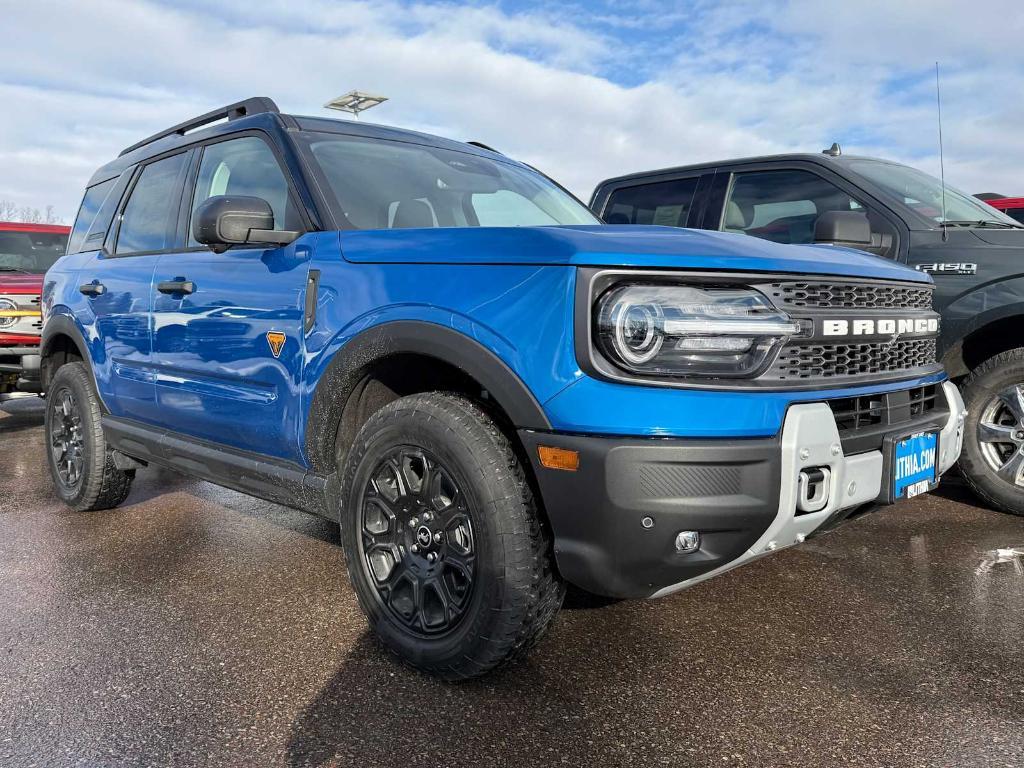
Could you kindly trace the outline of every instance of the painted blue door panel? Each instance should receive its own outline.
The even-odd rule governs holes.
[[[68,301],[78,301],[76,313],[92,346],[92,362],[100,395],[112,415],[150,422],[156,419],[157,407],[153,383],[151,322],[150,317],[153,273],[159,257],[155,254],[114,258],[97,251],[85,260],[77,276],[79,283],[98,282],[104,286],[106,292],[94,297],[74,296],[78,286],[67,285]]]
[[[301,403],[299,388],[304,348],[302,329],[305,286],[314,235],[309,235],[288,246],[270,249],[232,248],[219,255],[205,248],[161,256],[154,280],[154,378],[161,425],[182,433],[279,458],[296,460]],[[196,286],[193,294],[164,294],[155,290],[160,281],[189,280]],[[277,357],[273,352],[267,333],[285,333],[285,342]]]

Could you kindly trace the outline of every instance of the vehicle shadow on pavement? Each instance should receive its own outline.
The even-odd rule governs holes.
[[[401,665],[367,631],[352,645],[343,665],[294,721],[286,749],[287,765],[299,767],[349,765],[454,765],[478,762],[481,766],[549,764],[573,753],[572,764],[620,764],[613,756],[619,751],[621,732],[614,728],[603,733],[599,723],[588,723],[593,717],[582,713],[579,689],[571,683],[572,673],[551,663],[531,657],[477,680],[448,684]],[[597,656],[588,666],[587,676],[606,677],[605,685],[616,690],[632,687],[636,672],[630,673],[615,648]],[[562,655],[570,639],[564,636],[560,641],[552,638],[534,653]],[[547,672],[555,665],[565,673],[552,678]],[[575,743],[580,732],[588,734],[588,743]],[[575,734],[570,740],[562,729]]]
[[[30,401],[13,401],[0,403],[0,434],[17,432],[42,426],[44,421],[44,408],[41,400],[32,400]]]

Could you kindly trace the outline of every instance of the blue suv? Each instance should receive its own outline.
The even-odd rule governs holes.
[[[75,510],[110,509],[127,499],[134,473],[152,463],[338,521],[352,585],[371,626],[386,647],[417,667],[449,679],[479,675],[528,650],[542,635],[563,602],[566,585],[615,599],[666,595],[821,532],[861,512],[930,490],[961,452],[963,403],[934,357],[938,323],[929,276],[865,254],[837,247],[781,245],[736,235],[657,227],[603,226],[580,202],[538,171],[484,147],[387,127],[281,114],[270,99],[255,97],[177,125],[125,150],[90,180],[64,257],[45,275],[42,362],[49,466],[58,495]]]

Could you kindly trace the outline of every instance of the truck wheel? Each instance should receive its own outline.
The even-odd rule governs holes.
[[[128,496],[135,470],[123,471],[116,468],[101,428],[99,400],[88,372],[82,363],[68,363],[59,368],[48,389],[44,426],[47,443],[48,465],[57,495],[69,506],[78,511],[109,509],[118,506]]]
[[[960,467],[966,481],[976,494],[990,506],[1012,514],[1024,515],[1024,348],[1017,348],[994,356],[977,367],[966,380],[963,387],[963,395],[968,413],[965,425],[965,437]]]
[[[460,396],[435,392],[404,397],[383,407],[365,423],[348,452],[343,473],[341,527],[348,570],[356,595],[372,629],[387,648],[416,668],[451,680],[481,675],[529,650],[542,637],[561,605],[565,588],[553,569],[551,541],[522,468],[507,438],[480,408]]]

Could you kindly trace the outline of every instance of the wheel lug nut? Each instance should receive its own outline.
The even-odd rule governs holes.
[[[427,513],[424,513],[423,518],[424,522],[430,522],[433,518],[433,514],[429,512],[425,512]]]
[[[442,533],[438,532],[434,534],[434,541],[438,543],[440,543],[442,539]]]
[[[415,528],[419,523],[418,517],[414,517],[410,519],[409,524],[410,527]]]
[[[412,546],[411,544],[411,551],[416,554],[419,550],[419,548],[417,544],[413,544]]]
[[[435,562],[436,558],[436,554],[432,552],[429,552],[427,556],[428,561],[432,563]]]

